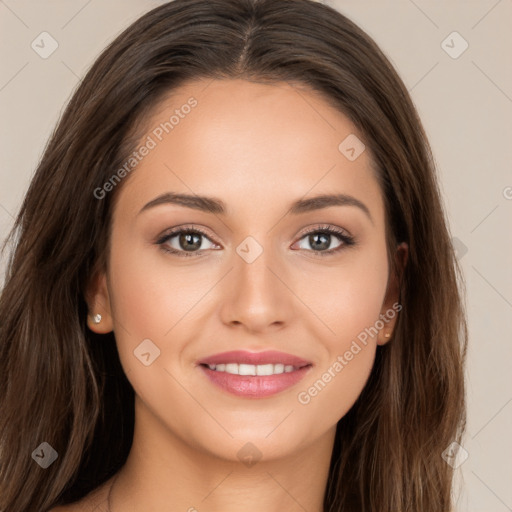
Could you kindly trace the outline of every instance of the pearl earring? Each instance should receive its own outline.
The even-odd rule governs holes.
[[[99,314],[94,315],[93,318],[93,323],[98,324],[100,323],[102,318],[101,314],[97,313]]]
[[[391,335],[391,333],[386,333],[385,336],[385,338],[389,338]]]

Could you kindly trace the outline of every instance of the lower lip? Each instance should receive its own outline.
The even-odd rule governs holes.
[[[228,392],[237,396],[241,396],[251,398],[260,398],[270,396],[276,394],[289,388],[298,383],[312,367],[311,365],[306,366],[294,371],[290,372],[265,376],[245,376],[211,370],[206,366],[200,365],[201,369],[214,384]]]

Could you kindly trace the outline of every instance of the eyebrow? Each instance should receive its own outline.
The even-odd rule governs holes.
[[[221,200],[217,198],[205,196],[192,195],[180,193],[167,192],[157,197],[149,202],[140,210],[139,214],[159,205],[166,204],[174,204],[201,211],[214,214],[225,215],[227,210],[225,203]],[[300,199],[291,204],[289,210],[291,214],[296,215],[335,206],[351,206],[356,207],[363,211],[373,224],[373,219],[368,208],[363,202],[352,196],[344,194],[324,194],[305,199]]]

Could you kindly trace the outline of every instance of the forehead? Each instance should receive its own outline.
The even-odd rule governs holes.
[[[282,203],[285,195],[290,201],[308,195],[336,192],[362,196],[378,210],[382,210],[380,191],[373,169],[369,151],[365,150],[355,159],[347,157],[347,145],[361,152],[363,136],[346,116],[327,103],[319,93],[284,82],[271,84],[237,80],[202,80],[187,83],[176,89],[157,105],[145,123],[146,131],[139,143],[151,146],[129,177],[121,194],[134,209],[141,206],[141,202],[163,192],[175,191],[220,197],[231,207],[238,210],[249,207],[270,205],[275,201]]]

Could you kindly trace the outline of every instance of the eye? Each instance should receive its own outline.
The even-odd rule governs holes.
[[[173,230],[156,241],[156,244],[161,245],[163,251],[181,256],[192,256],[201,251],[208,249],[213,247],[204,247],[202,239],[207,239],[214,245],[205,232],[198,228],[192,228],[188,227]]]
[[[219,246],[211,241],[207,234],[199,228],[186,227],[176,228],[166,234],[156,241],[156,244],[160,245],[163,251],[180,256],[198,256],[202,251],[213,248],[218,248]],[[305,239],[316,255],[321,256],[331,255],[340,251],[349,246],[355,245],[355,239],[342,229],[327,225],[328,226],[319,226],[303,234],[299,241]],[[334,248],[330,248],[333,237],[338,238],[339,244]],[[214,247],[204,247],[203,243],[203,239],[207,239]],[[304,246],[298,248],[304,250]]]
[[[306,239],[306,243],[313,248],[314,253],[319,256],[324,256],[331,255],[340,251],[349,246],[355,245],[355,239],[342,229],[326,225],[328,226],[320,226],[305,233],[301,238],[301,240]],[[323,250],[329,248],[334,236],[341,242],[335,248],[331,248],[328,250]],[[299,247],[300,249],[304,249],[304,247]]]

